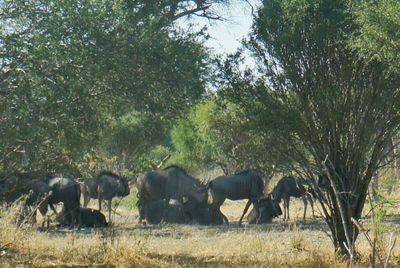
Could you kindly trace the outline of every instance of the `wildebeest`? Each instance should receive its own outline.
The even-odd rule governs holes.
[[[107,200],[107,206],[109,214],[108,217],[110,223],[111,221],[111,212],[112,198],[117,197],[123,197],[129,195],[130,191],[127,179],[123,177],[107,171],[104,171],[99,173],[96,177],[85,181],[83,187],[81,187],[84,201],[83,207],[87,207],[87,205],[91,198],[98,199],[99,212],[101,209],[101,204],[103,200]]]
[[[28,181],[26,187],[27,185],[27,190],[29,191],[29,195],[26,201],[25,205],[30,207],[34,209],[33,213],[32,214],[32,218],[35,223],[36,219],[36,207],[44,218],[47,215],[49,199],[52,193],[49,186],[44,182],[39,180],[34,180],[32,181]],[[44,219],[42,225],[43,228],[45,221],[45,219]]]
[[[329,189],[330,185],[329,179],[328,179],[326,175],[322,175],[320,174],[318,175],[318,179],[317,183],[318,187],[324,190],[325,190]]]
[[[168,206],[165,199],[154,201],[149,202],[144,205],[143,210],[144,217],[147,223],[153,224],[157,224],[161,222],[174,223],[186,223],[209,224],[222,224],[222,219],[220,216],[216,221],[212,221],[209,208],[207,204],[198,203],[197,201],[184,198],[186,202],[182,203],[178,200],[174,199],[169,199]]]
[[[289,213],[289,209],[290,197],[302,198],[304,205],[304,209],[303,220],[305,219],[307,207],[307,203],[309,202],[312,208],[312,213],[314,217],[314,211],[312,193],[309,185],[305,179],[292,177],[293,176],[284,176],[278,183],[274,188],[271,194],[272,198],[279,203],[283,198],[284,204],[283,203],[284,211],[284,220],[290,219]]]
[[[19,216],[18,222],[30,220],[25,217],[29,216],[34,223],[36,220],[36,210],[37,208],[43,217],[47,214],[48,206],[48,200],[50,193],[50,187],[44,182],[40,180],[36,179],[32,180],[32,178],[29,173],[21,173],[15,172],[11,174],[6,174],[4,180],[4,189],[7,189],[2,195],[2,199],[8,204],[9,204],[24,196],[25,196],[23,205],[21,213]],[[42,226],[43,226],[45,221],[44,220]]]
[[[50,208],[56,213],[57,213],[54,207],[54,204],[63,203],[65,210],[70,213],[72,218],[71,223],[71,227],[73,227],[77,224],[80,225],[81,220],[79,211],[80,205],[80,188],[77,182],[70,178],[66,177],[56,177],[47,179],[47,183],[52,193],[49,198],[48,201]]]
[[[79,208],[79,212],[81,220],[81,224],[80,227],[92,228],[101,227],[105,227],[109,226],[104,215],[98,210],[93,209],[89,208],[81,208],[83,207]],[[62,211],[58,214],[57,219],[58,223],[59,221],[60,226],[69,226],[71,225],[73,220],[70,213],[67,212],[64,207],[63,207]]]
[[[272,200],[268,195],[268,197],[260,199],[259,202],[259,216],[257,213],[253,208],[250,212],[247,218],[249,224],[256,224],[271,223],[273,218],[282,215],[282,211],[279,205],[276,201]]]
[[[194,199],[190,197],[186,198],[185,199],[183,205],[185,214],[187,218],[190,223],[195,223],[204,225],[213,224],[222,224],[223,220],[221,216],[219,214],[217,217],[213,215],[209,205],[205,199],[203,202],[198,202]]]
[[[162,170],[150,171],[145,173],[144,176],[137,180],[138,196],[139,222],[144,218],[144,207],[147,203],[164,199],[167,207],[170,199],[174,199],[179,200],[182,204],[184,196],[191,198],[200,203],[205,201],[207,197],[207,193],[205,187],[195,179],[189,175],[188,175],[186,171],[176,166],[170,166]]]
[[[179,201],[175,199],[170,199],[167,204],[165,199],[160,199],[162,200],[158,200],[145,203],[143,209],[143,215],[147,223],[153,224],[157,224],[163,221],[169,223],[184,223],[189,220],[185,217],[184,211],[183,204]]]
[[[225,215],[224,216],[220,210],[221,206],[225,200],[227,198],[231,200],[249,199],[246,205],[242,215],[239,220],[239,225],[241,225],[242,220],[248,209],[251,203],[258,214],[258,200],[263,194],[264,187],[264,183],[260,175],[254,170],[246,170],[230,176],[220,176],[209,182],[207,187],[210,195],[212,198],[212,202],[210,205],[212,209],[217,215],[219,214],[223,217],[224,221],[228,224],[228,220]]]

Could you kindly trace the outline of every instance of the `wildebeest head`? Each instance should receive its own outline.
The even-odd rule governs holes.
[[[280,208],[279,202],[278,202],[274,200],[269,196],[266,197],[259,200],[259,204],[260,208],[264,207],[271,211],[271,214],[270,214],[273,218],[276,217],[278,217],[283,214],[282,213],[281,206]]]
[[[125,177],[119,177],[119,180],[117,182],[119,191],[121,195],[122,196],[126,196],[130,194],[130,189],[128,181]]]
[[[326,175],[319,174],[318,177],[318,181],[317,183],[318,187],[319,187],[325,190],[329,188],[330,187],[330,183],[329,180]]]
[[[103,171],[98,174],[94,180],[90,181],[92,183],[87,183],[87,185],[92,193],[94,193],[93,198],[97,198],[98,193],[96,193],[97,188],[100,188],[104,199],[109,199],[116,196],[123,197],[129,195],[130,191],[128,180],[124,177],[120,176],[108,171]]]
[[[278,202],[274,200],[269,196],[268,196],[264,198],[263,198],[258,201],[259,209],[259,213],[258,215],[255,209],[254,209],[250,212],[247,218],[249,224],[254,224],[271,223],[273,218],[278,217],[282,215],[282,211],[280,207]]]

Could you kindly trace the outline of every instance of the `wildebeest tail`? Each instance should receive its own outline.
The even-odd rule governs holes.
[[[275,186],[270,194],[271,198],[276,201],[279,202],[280,202],[282,197],[283,191],[283,185],[282,181],[279,181],[277,185]]]

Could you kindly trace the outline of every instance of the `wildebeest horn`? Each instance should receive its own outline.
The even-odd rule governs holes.
[[[168,154],[165,158],[164,156],[164,160],[163,158],[160,163],[156,166],[156,169],[162,168],[160,167],[167,161],[168,161],[171,156],[171,154]]]

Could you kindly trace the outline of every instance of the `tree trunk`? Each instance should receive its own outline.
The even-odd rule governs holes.
[[[351,257],[349,250],[352,250],[352,255],[356,254],[355,249],[355,242],[357,238],[359,233],[357,228],[351,223],[351,217],[345,217],[346,221],[346,226],[342,225],[342,219],[338,211],[337,213],[333,214],[331,218],[327,221],[330,229],[332,233],[332,238],[335,250],[338,256],[350,259]],[[346,235],[345,229],[346,227],[350,239],[350,246],[347,246],[348,243]]]
[[[332,233],[332,238],[335,250],[335,251],[339,256],[350,259],[356,256],[355,246],[355,242],[358,236],[359,232],[357,228],[352,222],[352,218],[359,220],[365,203],[369,182],[370,180],[364,178],[367,182],[351,190],[339,189],[336,194],[331,188],[327,193],[332,205],[330,213],[326,218],[327,223]],[[338,203],[340,199],[342,211]]]

